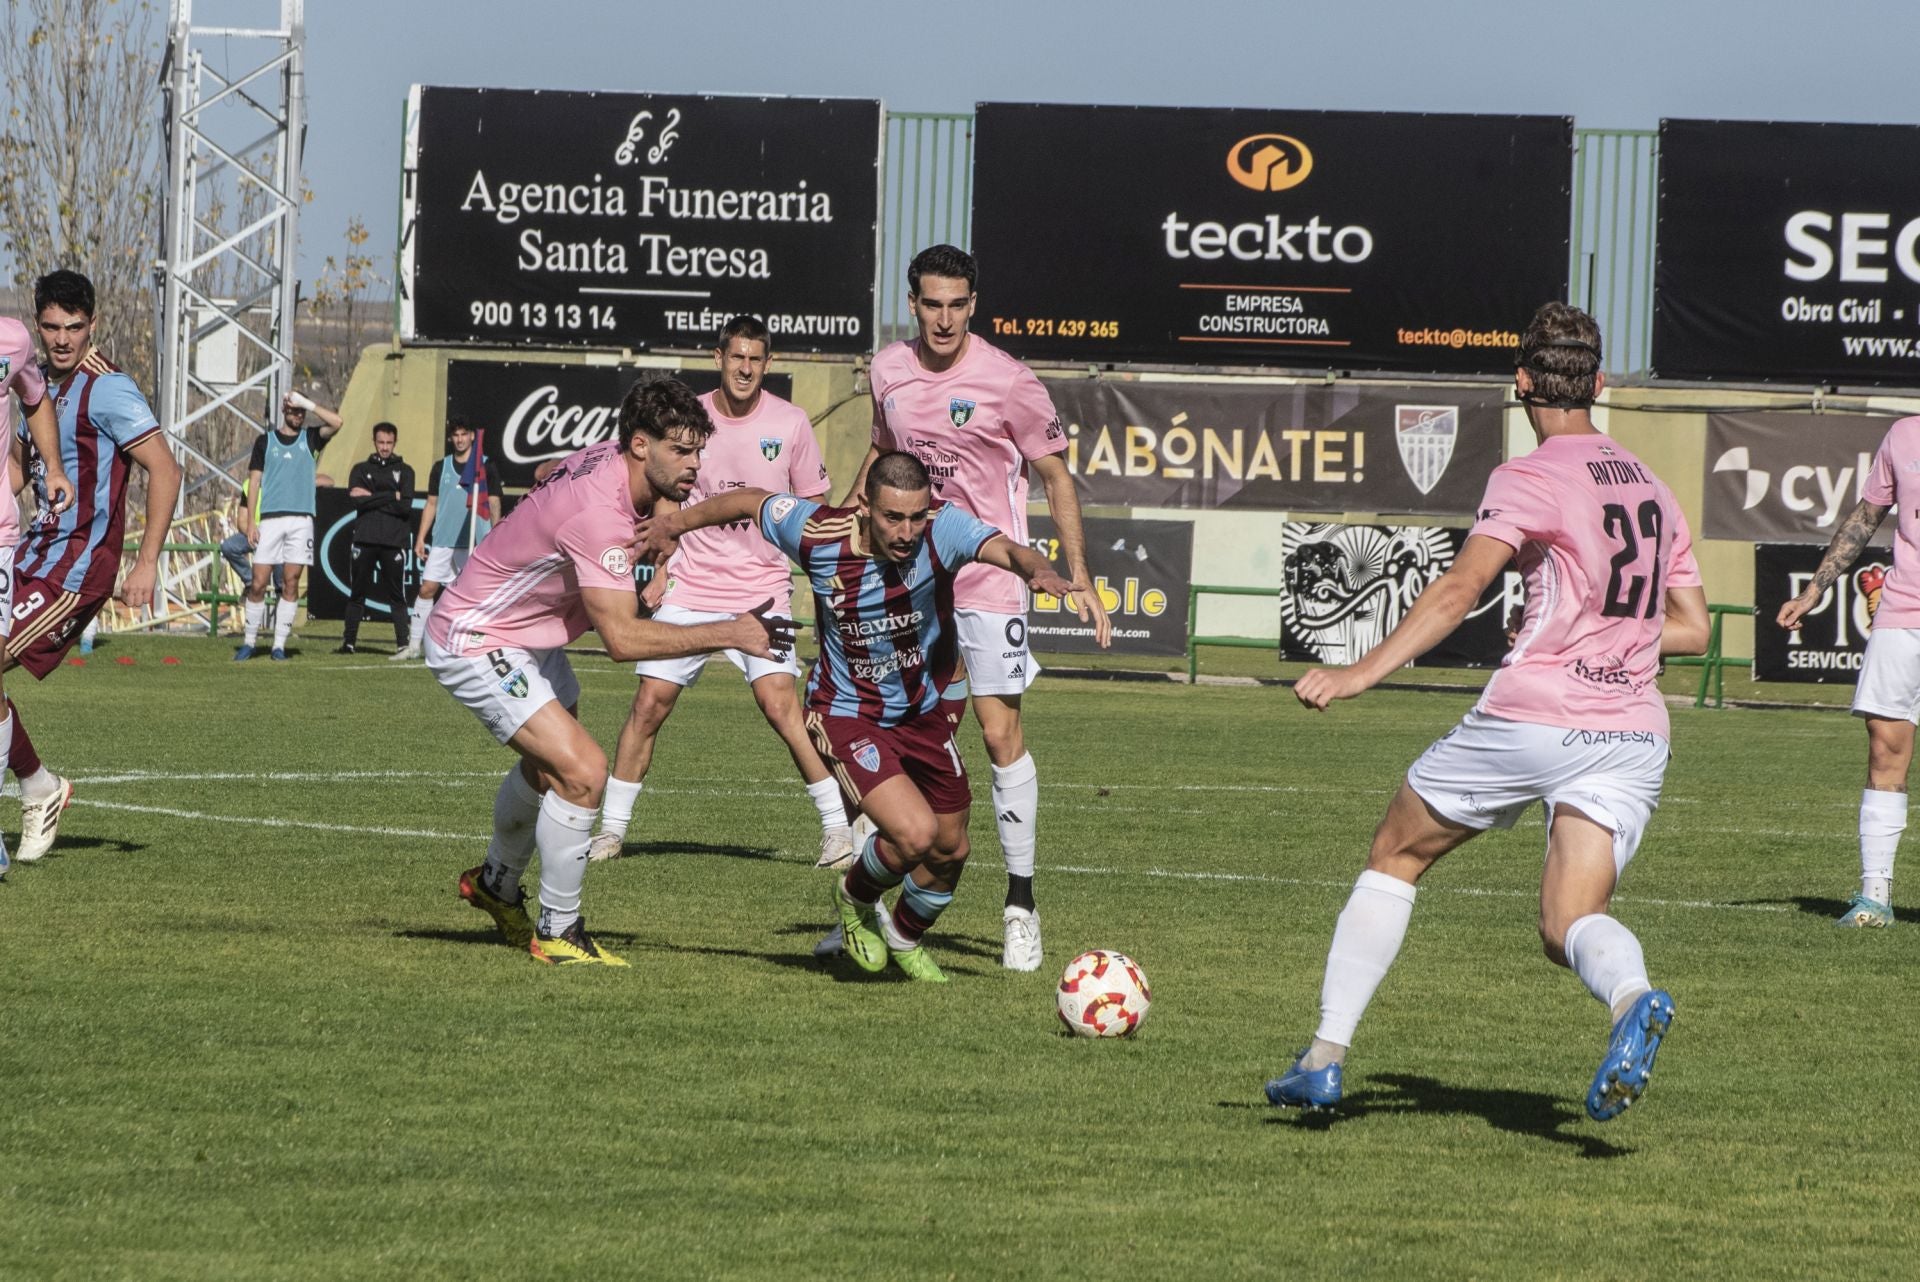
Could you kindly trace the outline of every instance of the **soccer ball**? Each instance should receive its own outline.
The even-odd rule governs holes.
[[[1091,950],[1076,956],[1067,966],[1057,989],[1057,1012],[1062,1022],[1076,1035],[1101,1038],[1122,1037],[1135,1033],[1149,1011],[1151,996],[1146,976],[1136,963],[1124,954],[1105,950]]]

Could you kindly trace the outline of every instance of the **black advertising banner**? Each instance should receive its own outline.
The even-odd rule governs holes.
[[[1281,658],[1342,666],[1359,661],[1397,627],[1421,592],[1450,568],[1467,536],[1467,530],[1348,524],[1288,522],[1282,526],[1283,574]],[[1427,667],[1489,667],[1497,665],[1508,650],[1507,628],[1524,604],[1524,580],[1510,568],[1490,587],[1459,627],[1415,663]]]
[[[1659,377],[1856,385],[1920,385],[1920,126],[1685,120],[1661,122],[1652,363]]]
[[[634,382],[655,378],[676,377],[701,394],[718,388],[718,369],[669,370],[602,365],[569,365],[535,362],[449,361],[447,365],[447,416],[458,416],[486,434],[486,453],[499,467],[503,489],[521,489],[532,486],[534,469],[545,459],[561,457],[617,435],[619,406]],[[769,373],[763,383],[763,390],[785,398],[791,397],[791,376]]]
[[[872,350],[879,205],[880,103],[867,100],[563,92],[417,87],[412,94],[402,214],[402,336],[412,340],[644,348],[710,346],[724,321],[738,312],[761,316],[783,349],[859,354]]]
[[[1812,683],[1856,681],[1884,581],[1891,568],[1891,554],[1882,549],[1868,552],[1820,598],[1803,619],[1800,629],[1790,632],[1773,623],[1782,605],[1805,589],[1817,569],[1825,549],[1804,544],[1755,544],[1754,577],[1755,618],[1753,675],[1755,680]]]
[[[1085,518],[1083,522],[1090,572],[1114,627],[1110,653],[1173,656],[1185,654],[1188,593],[1191,577],[1193,526],[1187,521],[1135,520]],[[1035,592],[1028,612],[1028,635],[1033,650],[1098,654],[1091,627],[1059,599]],[[1051,518],[1037,516],[1029,519],[1029,544],[1054,561],[1063,575],[1066,571]]]
[[[316,493],[314,566],[305,579],[309,618],[342,619],[351,594],[352,574],[352,529],[357,511],[345,487],[318,487]],[[411,602],[417,591],[423,565],[408,552],[406,573],[407,599]],[[390,623],[390,613],[384,601],[375,596],[366,602],[366,621],[373,623]],[[424,507],[424,481],[418,481],[420,492],[413,505],[413,529],[418,534],[419,516]]]
[[[1086,503],[1117,506],[1385,512],[1464,515],[1473,513],[1490,471],[1503,460],[1503,389],[1469,386],[1385,388],[1356,384],[1272,385],[1048,379],[1046,385],[1069,433],[1068,463]]]
[[[1756,412],[1708,414],[1702,536],[1709,538],[1759,542],[1827,543],[1860,499],[1874,457],[1893,420],[1858,414]],[[1890,543],[1894,525],[1887,523],[1876,533],[1875,543]]]
[[[1503,374],[1510,371],[1520,328],[1542,302],[1567,296],[1572,125],[1570,118],[982,103],[976,113],[972,246],[982,270],[976,331],[1027,359]]]

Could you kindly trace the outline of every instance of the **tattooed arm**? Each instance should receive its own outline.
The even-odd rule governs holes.
[[[1788,629],[1796,628],[1800,620],[1853,564],[1864,549],[1890,510],[1889,506],[1872,503],[1863,499],[1854,508],[1834,536],[1811,581],[1801,594],[1784,604],[1775,619],[1779,626]]]

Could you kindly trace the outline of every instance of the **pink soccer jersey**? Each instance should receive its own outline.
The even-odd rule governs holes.
[[[629,546],[634,538],[635,514],[624,456],[617,440],[608,440],[572,454],[525,497],[479,546],[458,576],[440,595],[427,622],[430,637],[450,654],[467,655],[505,646],[536,650],[565,646],[593,627],[580,599],[584,587],[634,593]]]
[[[1895,421],[1882,441],[1861,493],[1866,502],[1896,508],[1897,522],[1893,566],[1884,583],[1880,603],[1873,616],[1874,627],[1920,628],[1920,415]]]
[[[24,323],[11,318],[0,318],[0,447],[10,442],[15,428],[12,418],[12,394],[17,395],[23,408],[40,404],[46,397],[46,382],[35,357],[30,333]],[[11,548],[19,542],[20,525],[18,505],[13,496],[10,449],[0,449],[0,548]]]
[[[1513,547],[1526,585],[1525,617],[1514,646],[1486,688],[1478,707],[1495,716],[1583,731],[1669,733],[1669,717],[1656,683],[1666,590],[1701,585],[1685,518],[1670,489],[1631,453],[1599,433],[1548,437],[1531,455],[1502,464],[1491,475],[1472,534],[1491,536]]]
[[[932,476],[935,497],[956,504],[1019,543],[1027,543],[1028,461],[1066,451],[1068,440],[1044,385],[1022,363],[970,333],[962,356],[947,372],[931,373],[919,363],[916,339],[894,343],[875,355],[870,372],[874,409],[872,440],[879,448],[907,450],[921,459]],[[954,583],[956,607],[1015,615],[1026,610],[1026,588],[1016,574],[982,563],[962,567]]]
[[[791,403],[762,390],[756,408],[744,419],[732,419],[721,414],[717,391],[701,396],[715,427],[703,451],[699,475],[686,503],[690,505],[731,489],[748,487],[812,498],[828,491],[828,474],[807,413]],[[686,533],[667,567],[668,585],[663,601],[692,610],[743,612],[772,597],[778,612],[790,607],[791,573],[787,557],[766,540],[751,519],[732,526],[711,527]]]

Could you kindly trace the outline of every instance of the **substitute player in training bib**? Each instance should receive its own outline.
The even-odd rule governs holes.
[[[812,585],[821,649],[807,686],[807,730],[853,807],[861,809],[875,828],[844,877],[836,879],[833,901],[848,955],[865,971],[884,969],[889,957],[912,979],[945,983],[945,976],[920,942],[951,901],[968,853],[967,822],[971,801],[966,772],[940,704],[958,657],[953,604],[957,576],[974,562],[996,566],[1050,593],[1088,599],[1087,586],[1062,579],[1038,553],[1009,539],[956,505],[934,503],[926,468],[911,454],[890,451],[871,462],[856,507],[829,508],[794,495],[739,489],[653,521],[646,546],[656,549],[681,532],[755,517],[764,536],[800,565]],[[902,890],[890,911],[880,912],[882,894],[895,885]]]
[[[1920,713],[1920,415],[1897,420],[1882,440],[1856,506],[1835,534],[1812,580],[1799,596],[1783,604],[1775,620],[1781,628],[1794,629],[1855,562],[1891,509],[1899,509],[1892,569],[1883,583],[1852,705],[1853,713],[1864,720],[1868,739],[1868,776],[1858,812],[1861,885],[1835,924],[1847,928],[1883,928],[1895,925],[1891,888],[1897,846],[1907,823],[1907,780]]]
[[[618,437],[570,455],[522,500],[440,596],[426,622],[426,664],[447,691],[521,757],[501,783],[493,807],[493,834],[485,863],[460,874],[459,895],[491,916],[507,940],[546,964],[626,965],[588,936],[579,912],[590,834],[607,775],[604,753],[577,719],[579,688],[563,648],[590,630],[597,631],[610,657],[623,662],[735,648],[764,659],[791,646],[791,629],[763,621],[761,612],[678,628],[639,618],[630,564],[636,517],[661,498],[684,499],[698,472],[700,448],[711,430],[704,409],[685,385],[671,379],[634,385],[621,405]],[[537,848],[541,857],[538,923],[526,913],[520,878]]]
[[[713,355],[721,373],[721,387],[700,397],[713,424],[689,503],[742,487],[816,497],[828,491],[828,477],[809,418],[802,409],[762,388],[771,347],[767,327],[755,316],[737,316],[723,328]],[[773,616],[790,618],[791,579],[787,558],[746,519],[730,524],[691,531],[643,594],[659,623],[681,625],[728,617],[771,599]],[[617,747],[590,859],[610,858],[619,852],[653,754],[655,739],[684,688],[694,683],[711,656],[704,654],[681,659],[643,661],[635,669],[641,680]],[[843,866],[853,855],[849,826],[836,783],[808,740],[795,691],[798,663],[791,654],[775,662],[728,650],[722,655],[745,675],[761,713],[788,748],[823,825],[819,867]]]
[[[865,467],[885,449],[911,451],[927,467],[938,500],[959,504],[1021,545],[1027,542],[1028,471],[1040,476],[1069,578],[1090,585],[1078,499],[1064,459],[1068,440],[1044,386],[1024,365],[968,331],[976,303],[977,267],[971,254],[942,244],[920,252],[908,267],[909,298],[918,328],[917,338],[890,345],[875,355],[870,373],[874,411],[871,450],[843,505],[863,486]],[[992,766],[992,803],[1008,873],[1002,964],[1016,970],[1036,970],[1044,956],[1033,886],[1039,794],[1036,766],[1024,743],[1021,697],[1038,672],[1027,643],[1027,590],[1018,577],[993,565],[975,564],[958,575],[955,588],[956,624],[967,677],[948,697],[962,700],[968,688]],[[1099,646],[1109,644],[1110,625],[1097,594],[1074,607],[1091,622]]]
[[[1551,302],[1536,312],[1522,337],[1515,383],[1540,446],[1494,470],[1468,538],[1451,568],[1421,594],[1398,628],[1351,668],[1306,672],[1294,692],[1310,709],[1357,696],[1450,635],[1511,559],[1526,578],[1526,609],[1515,644],[1474,709],[1413,764],[1375,834],[1368,861],[1336,926],[1323,980],[1320,1025],[1310,1046],[1265,1091],[1273,1104],[1321,1109],[1342,1099],[1344,1058],[1364,1010],[1400,949],[1414,904],[1416,882],[1438,860],[1482,830],[1511,826],[1534,801],[1545,802],[1548,838],[1538,927],[1549,960],[1570,968],[1611,1013],[1610,1042],[1585,1099],[1594,1120],[1613,1118],[1643,1092],[1675,1010],[1670,995],[1652,986],[1637,937],[1607,912],[1617,878],[1633,856],[1658,801],[1668,757],[1669,721],[1656,679],[1661,654],[1700,654],[1708,642],[1709,618],[1685,520],[1671,491],[1641,461],[1593,427],[1589,407],[1603,386],[1599,328],[1585,312]]]
[[[299,392],[289,392],[283,400],[281,425],[255,439],[250,457],[248,492],[258,500],[242,510],[240,522],[252,545],[251,579],[245,595],[243,641],[234,654],[235,661],[246,661],[254,655],[265,614],[265,595],[275,568],[280,568],[279,598],[275,610],[270,659],[287,661],[286,645],[294,623],[304,570],[313,564],[316,502],[317,463],[320,452],[342,425],[340,415]],[[316,426],[307,424],[309,411],[320,421]],[[250,519],[257,509],[257,523]]]

